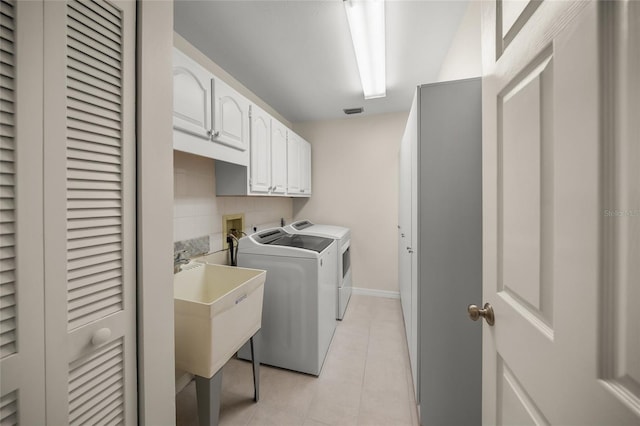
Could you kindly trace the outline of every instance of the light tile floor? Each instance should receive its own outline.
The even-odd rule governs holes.
[[[261,365],[260,381],[260,402],[253,403],[253,386],[251,366],[249,362],[232,359],[224,366],[220,418],[220,425],[266,426],[275,425],[325,426],[329,425],[390,426],[418,425],[400,300],[358,295],[353,295],[343,321],[339,322],[324,365],[319,377]],[[176,398],[178,426],[197,425],[195,383],[193,380]]]

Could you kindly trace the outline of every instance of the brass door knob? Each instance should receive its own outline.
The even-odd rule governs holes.
[[[473,321],[477,321],[480,317],[484,318],[489,326],[494,326],[495,322],[494,312],[492,307],[489,303],[485,303],[483,310],[476,305],[472,304],[469,305],[467,311],[468,309],[469,316]]]

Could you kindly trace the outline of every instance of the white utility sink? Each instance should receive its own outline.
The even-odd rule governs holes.
[[[233,355],[243,344],[261,328],[264,287],[266,272],[261,270],[193,262],[184,266],[182,271],[174,275],[175,348],[176,367],[192,374],[210,379]]]

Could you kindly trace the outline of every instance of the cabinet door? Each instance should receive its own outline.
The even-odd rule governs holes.
[[[214,107],[213,140],[239,150],[244,151],[247,149],[249,137],[249,128],[248,121],[250,104],[248,100],[242,96],[224,82],[219,79],[213,79],[212,82],[214,102]]]
[[[271,147],[271,176],[272,194],[283,194],[286,192],[287,182],[287,129],[283,124],[272,118]]]
[[[294,132],[289,131],[287,135],[287,193],[291,195],[296,195],[300,194],[300,139]]]
[[[250,191],[253,193],[269,193],[271,186],[271,119],[269,115],[257,106],[253,105],[251,109],[251,149],[250,153],[251,157],[250,168]]]
[[[311,148],[310,143],[300,138],[300,153],[299,151],[300,159],[300,190],[301,194],[309,196],[311,193]]]
[[[208,141],[210,139],[211,125],[211,74],[190,58],[174,48],[173,61],[173,122],[174,130]]]
[[[399,285],[410,363],[416,401],[420,402],[418,391],[419,385],[417,374],[418,364],[418,298],[417,253],[417,205],[418,201],[417,188],[418,129],[418,94],[414,98],[401,144],[400,151],[399,186],[399,238],[398,242],[399,258]]]

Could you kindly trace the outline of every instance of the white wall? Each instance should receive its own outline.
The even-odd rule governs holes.
[[[346,226],[352,229],[352,266],[354,286],[368,289],[398,292],[397,240],[398,166],[399,145],[409,113],[393,113],[373,116],[357,117],[326,121],[294,124],[294,130],[310,142],[312,147],[312,197],[308,199],[294,199],[293,204],[294,219],[309,219],[318,223]]]
[[[215,190],[215,161],[210,159],[174,150],[174,214],[173,241],[179,241],[208,235],[210,239],[210,251],[215,251],[223,248],[222,223],[222,216],[228,214],[245,213],[245,232],[250,233],[254,225],[260,230],[280,225],[280,218],[284,218],[287,223],[291,221],[292,215],[292,202],[290,198],[276,197],[216,197]]]
[[[438,81],[456,80],[481,76],[482,72],[481,43],[481,0],[471,0],[463,17],[449,49],[442,64],[438,77]]]
[[[171,211],[172,201],[171,175],[166,172],[172,168],[172,51],[173,6],[171,2],[140,1],[137,6],[137,50],[138,59],[137,82],[137,191],[138,203],[137,248],[138,254],[137,273],[138,389],[139,425],[162,425],[173,424],[175,417],[175,402],[173,312],[173,277],[171,261],[173,251],[171,235],[172,217]]]

